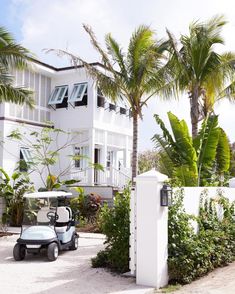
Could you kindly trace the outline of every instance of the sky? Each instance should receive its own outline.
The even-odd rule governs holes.
[[[130,36],[137,27],[142,24],[148,25],[155,30],[157,39],[166,38],[166,27],[177,37],[188,32],[188,27],[191,22],[197,20],[205,20],[217,14],[224,14],[228,22],[223,31],[226,46],[224,50],[235,51],[235,0],[127,0],[0,0],[0,26],[5,26],[14,36],[18,42],[32,51],[38,59],[55,66],[66,66],[70,61],[58,57],[51,53],[46,55],[43,49],[49,48],[64,49],[77,54],[92,63],[99,60],[89,41],[88,37],[82,27],[83,23],[90,25],[93,29],[100,43],[103,44],[105,33],[111,33],[122,46],[125,52]],[[154,148],[151,138],[156,133],[160,133],[159,127],[155,123],[153,115],[157,112],[168,127],[167,112],[171,111],[181,119],[185,119],[190,129],[189,102],[187,97],[182,96],[177,100],[163,101],[155,95],[144,110],[144,117],[139,126],[139,151]],[[219,124],[227,133],[231,142],[235,142],[235,105],[223,100],[215,109],[219,117]]]

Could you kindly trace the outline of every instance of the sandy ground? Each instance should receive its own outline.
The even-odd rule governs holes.
[[[180,290],[171,293],[180,294],[231,294],[235,294],[235,262],[228,266],[221,268],[219,268],[215,270],[206,276],[201,278],[200,279],[195,281],[188,285],[183,286]]]
[[[134,279],[118,276],[104,269],[95,269],[91,268],[90,260],[103,246],[104,237],[100,234],[93,234],[81,233],[79,248],[77,251],[63,251],[55,262],[48,262],[45,253],[37,256],[28,255],[24,261],[16,262],[12,256],[12,250],[18,235],[0,238],[0,293],[7,294],[24,294],[49,293],[64,294],[68,293],[85,294],[99,294],[103,293],[122,294],[135,294],[154,293],[153,289],[145,287],[137,286]],[[226,267],[218,269],[206,276],[188,285],[184,286],[179,290],[174,292],[176,294],[235,294],[235,263]],[[161,293],[158,289],[157,293]]]
[[[28,255],[24,261],[16,262],[12,256],[12,249],[18,236],[0,237],[0,293],[5,294],[25,294],[48,293],[64,294],[68,293],[85,294],[111,293],[134,294],[139,294],[152,292],[149,288],[137,286],[133,278],[128,278],[115,275],[103,269],[92,269],[90,263],[90,258],[96,255],[99,250],[103,248],[103,243],[104,239],[102,235],[90,234],[82,233],[81,235],[79,247],[77,251],[67,251],[61,252],[56,262],[49,262],[44,254],[36,256]]]

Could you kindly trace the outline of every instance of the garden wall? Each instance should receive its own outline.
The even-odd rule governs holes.
[[[184,191],[184,205],[186,212],[186,213],[191,214],[197,216],[199,215],[199,206],[200,198],[201,194],[205,191],[207,191],[208,195],[208,197],[212,198],[216,197],[220,192],[224,196],[230,200],[230,202],[235,201],[235,188],[223,187],[183,187]],[[174,194],[180,188],[174,188],[173,190]]]

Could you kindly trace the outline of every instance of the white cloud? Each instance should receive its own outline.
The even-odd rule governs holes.
[[[11,13],[9,17],[17,19],[22,24],[21,28],[22,38],[21,42],[27,47],[37,54],[38,57],[44,61],[57,66],[65,63],[53,55],[45,55],[42,51],[43,48],[54,48],[67,49],[80,55],[90,61],[97,61],[97,56],[89,42],[88,37],[82,28],[82,22],[92,26],[100,42],[102,43],[105,33],[112,32],[113,36],[125,47],[133,30],[139,25],[144,23],[149,25],[156,30],[157,35],[161,38],[165,35],[165,27],[169,28],[175,35],[186,32],[189,23],[196,19],[207,19],[216,14],[225,14],[227,18],[230,22],[224,30],[224,35],[226,40],[227,48],[231,50],[235,48],[234,28],[235,24],[235,12],[233,0],[199,0],[195,1],[191,0],[120,0],[42,0],[38,1],[32,0],[11,0]],[[185,98],[178,102],[159,102],[159,100],[153,98],[145,112],[144,120],[140,125],[140,149],[151,148],[151,144],[150,139],[156,131],[156,125],[153,118],[153,113],[157,112],[166,122],[166,111],[171,110],[182,118],[186,118],[189,124],[189,109],[188,100]],[[235,132],[232,131],[235,124],[235,106],[227,103],[222,103],[217,110],[220,114],[220,123],[228,133],[233,142],[235,139]]]

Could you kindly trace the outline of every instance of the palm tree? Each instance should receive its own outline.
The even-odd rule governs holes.
[[[226,86],[232,82],[234,77],[234,71],[235,55],[230,52],[219,54],[215,49],[215,45],[223,45],[224,41],[221,35],[221,31],[226,22],[222,16],[216,16],[204,23],[194,22],[189,28],[189,35],[182,35],[180,39],[181,46],[179,50],[172,34],[168,31],[170,42],[170,50],[172,54],[168,66],[171,71],[173,83],[172,92],[181,93],[187,92],[190,100],[190,110],[192,129],[192,134],[193,138],[197,136],[198,130],[198,122],[212,112],[215,102],[224,97],[232,97],[227,94],[233,90],[234,86],[226,88]]]
[[[91,28],[85,25],[84,28],[90,37],[91,43],[100,56],[105,69],[103,72],[89,64],[79,57],[62,50],[55,50],[51,49],[47,51],[55,51],[60,55],[66,55],[70,57],[75,65],[82,64],[90,75],[97,81],[98,86],[104,95],[110,97],[113,101],[117,101],[120,97],[120,95],[125,97],[129,104],[133,117],[133,139],[132,162],[132,180],[137,174],[138,126],[139,117],[142,120],[142,109],[150,98],[156,93],[157,89],[161,88],[165,81],[164,70],[164,53],[167,48],[168,43],[161,40],[157,42],[154,38],[154,33],[149,27],[142,25],[133,33],[130,39],[127,52],[125,54],[117,41],[109,34],[105,35],[106,50],[102,49],[97,40]]]
[[[33,107],[34,102],[32,98],[32,92],[22,87],[17,87],[13,86],[14,78],[11,73],[13,69],[17,69],[21,70],[29,67],[29,62],[31,57],[32,57],[28,50],[20,45],[16,43],[14,39],[9,32],[8,32],[2,27],[0,27],[0,103],[5,102],[10,102],[20,104],[26,103],[29,107]]]

